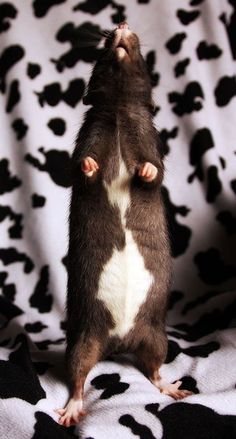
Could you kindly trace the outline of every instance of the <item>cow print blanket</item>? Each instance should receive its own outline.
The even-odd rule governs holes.
[[[236,115],[236,80],[235,71],[236,49],[236,0],[98,0],[33,0],[29,1],[8,0],[0,2],[0,92],[1,100],[0,215],[0,319],[1,323],[0,354],[0,438],[45,439],[79,437],[83,439],[129,438],[154,439],[215,439],[236,437],[236,339],[235,335],[236,287],[236,154],[235,137]],[[139,36],[152,81],[154,97],[157,104],[155,122],[164,143],[166,172],[163,190],[170,230],[174,268],[174,279],[171,292],[167,325],[169,340],[168,355],[161,374],[172,382],[181,378],[184,388],[194,391],[194,395],[178,402],[160,393],[128,359],[108,360],[95,365],[87,378],[85,389],[85,405],[88,415],[78,426],[67,429],[59,425],[54,409],[63,407],[68,397],[68,378],[64,367],[67,224],[70,189],[70,156],[84,110],[82,98],[91,69],[101,50],[101,31],[115,27],[124,18]]]

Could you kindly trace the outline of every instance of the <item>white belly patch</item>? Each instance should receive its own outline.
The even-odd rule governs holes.
[[[124,161],[120,158],[120,169],[118,177],[109,184],[104,183],[110,203],[118,206],[125,235],[125,248],[121,251],[114,249],[112,256],[105,266],[102,273],[99,281],[98,298],[103,301],[111,313],[115,323],[115,327],[110,331],[109,335],[116,335],[122,337],[133,327],[134,320],[142,303],[144,303],[151,285],[154,279],[151,273],[145,267],[143,258],[139,251],[138,247],[133,238],[132,233],[126,226],[125,214],[130,202],[130,195],[128,183],[129,177]]]

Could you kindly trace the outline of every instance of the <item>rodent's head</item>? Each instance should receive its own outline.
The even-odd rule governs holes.
[[[149,106],[151,105],[151,83],[145,62],[140,51],[140,45],[138,36],[130,30],[127,22],[121,22],[115,30],[107,34],[104,45],[104,49],[102,55],[95,66],[87,88],[87,93],[83,100],[84,104],[93,105],[104,105],[102,104],[114,105],[128,103],[143,104]]]
[[[141,56],[140,49],[140,45],[138,36],[130,30],[128,24],[125,22],[121,22],[118,26],[114,31],[109,34],[105,41],[105,47],[108,51],[108,54],[113,53],[115,59],[119,62],[133,63],[138,62]]]

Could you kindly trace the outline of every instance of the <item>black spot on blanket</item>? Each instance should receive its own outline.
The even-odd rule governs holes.
[[[110,398],[115,395],[124,393],[129,387],[129,384],[120,381],[120,375],[116,373],[112,373],[114,374],[103,374],[96,377],[91,381],[91,384],[97,389],[106,389],[100,394],[100,399],[106,399]]]
[[[16,288],[15,284],[7,284],[3,286],[2,293],[6,298],[12,302],[14,301],[16,294]]]
[[[228,77],[230,76],[224,76],[224,77],[220,79],[215,89],[214,95],[215,93],[216,104],[220,107],[226,106],[231,100],[234,97],[236,97],[236,76]]]
[[[33,362],[33,365],[36,371],[37,375],[43,375],[47,372],[50,367],[52,367],[50,363],[41,361],[37,361],[39,362]]]
[[[23,228],[22,223],[23,215],[15,213],[10,206],[1,206],[0,204],[0,222],[4,221],[7,217],[13,224],[9,227],[8,231],[9,237],[12,239],[17,239],[22,238],[22,232]]]
[[[43,398],[46,398],[46,394],[40,384],[31,359],[26,338],[21,337],[21,343],[17,350],[13,352],[9,355],[9,361],[0,360],[0,374],[2,378],[0,381],[0,396],[2,399],[11,398],[20,398],[34,405]]]
[[[235,36],[236,20],[236,1],[234,0],[228,0],[228,3],[231,4],[232,8],[232,12],[230,17],[226,16],[226,13],[223,13],[220,17],[220,18],[224,25],[229,41],[233,58],[234,59],[236,59],[236,40]]]
[[[33,323],[28,323],[24,326],[27,332],[32,333],[38,333],[42,331],[44,329],[48,327],[48,326],[43,324],[42,322],[38,321],[37,321]]]
[[[225,437],[228,439],[234,439],[236,435],[236,416],[225,415],[221,415],[209,408],[199,404],[191,404],[181,402],[170,404],[159,411],[159,404],[155,403],[146,405],[145,408],[148,412],[153,414],[162,423],[163,433],[162,439],[167,439],[186,438],[191,436],[191,439],[221,439]],[[176,431],[178,432],[176,437]]]
[[[0,272],[0,288],[2,289],[2,293],[8,301],[14,301],[16,293],[16,288],[15,284],[12,283],[8,284],[6,282],[7,276],[8,278],[8,273],[6,272]]]
[[[39,75],[41,71],[41,66],[39,64],[35,63],[28,63],[27,68],[27,74],[30,79],[33,79]]]
[[[121,4],[119,4],[115,1],[111,0],[101,0],[94,2],[96,1],[90,0],[85,0],[85,1],[77,4],[73,9],[75,11],[80,10],[84,12],[89,13],[92,15],[94,15],[98,13],[104,9],[109,5],[111,9],[116,11],[111,15],[112,21],[113,23],[117,24],[121,22],[126,20],[125,10],[125,6]]]
[[[199,389],[197,387],[197,383],[195,379],[190,376],[183,376],[185,377],[181,377],[180,380],[182,383],[180,387],[180,389],[183,389],[188,390],[194,393],[194,394],[198,394],[199,393]]]
[[[151,83],[153,87],[157,86],[159,82],[160,77],[159,73],[155,72],[156,56],[155,51],[151,51],[147,53],[145,60],[149,74],[151,79]]]
[[[187,341],[195,341],[215,331],[224,329],[229,327],[229,324],[235,319],[236,307],[236,297],[232,298],[232,302],[222,310],[216,309],[212,311],[201,316],[195,323],[191,325],[186,323],[174,325],[174,328],[181,332],[173,331],[168,331],[169,335],[173,336],[176,338],[183,339]],[[195,348],[192,346],[191,350]],[[233,293],[232,296],[236,296]]]
[[[190,64],[190,58],[186,58],[183,60],[178,62],[174,68],[175,76],[176,77],[178,77],[184,74],[188,65]]]
[[[169,139],[173,139],[177,137],[178,133],[178,127],[174,127],[170,130],[163,128],[159,133],[162,142],[163,148],[163,156],[168,154],[170,150],[170,145],[169,147],[168,141]]]
[[[215,166],[210,166],[207,171],[207,191],[206,198],[207,202],[211,203],[215,201],[217,197],[220,193],[222,189],[222,184],[219,177],[218,176],[218,168]]]
[[[10,113],[15,106],[20,100],[21,96],[19,88],[19,81],[17,80],[13,80],[10,85],[9,90],[6,108],[6,112],[9,113]]]
[[[34,268],[34,264],[32,260],[24,253],[20,253],[16,248],[10,247],[8,248],[1,248],[0,251],[0,260],[2,260],[3,264],[3,265],[7,265],[18,262],[22,262],[24,265],[24,271],[26,274],[31,272]]]
[[[0,160],[0,195],[1,195],[7,192],[11,192],[14,189],[20,186],[22,182],[16,176],[12,176],[8,168],[9,164],[9,163],[8,159],[3,158],[5,159]]]
[[[170,199],[169,193],[167,189],[163,186],[162,191],[167,217],[167,221],[168,223],[171,242],[172,256],[176,257],[184,253],[188,247],[190,238],[192,233],[190,228],[177,222],[176,217],[178,215],[185,216],[189,214],[189,209],[185,206],[178,206],[174,205]]]
[[[226,169],[226,161],[223,157],[219,156],[219,160],[221,165],[221,167],[223,170]]]
[[[0,33],[6,31],[11,27],[11,23],[10,19],[15,19],[17,15],[17,10],[13,4],[6,2],[0,4]]]
[[[75,79],[71,81],[70,80],[68,88],[64,91],[61,90],[61,85],[57,82],[46,85],[41,92],[34,92],[38,96],[38,100],[41,107],[46,103],[51,106],[56,106],[62,101],[74,109],[80,100],[81,100],[85,90],[85,84],[83,79]]]
[[[236,277],[236,265],[228,265],[224,262],[218,249],[214,248],[211,248],[206,251],[197,253],[194,258],[194,261],[198,268],[200,277],[206,284],[217,285],[224,282],[233,277]]]
[[[202,128],[197,130],[192,138],[190,145],[190,149],[189,160],[190,164],[195,168],[194,172],[188,177],[188,182],[191,183],[196,176],[201,182],[204,177],[203,171],[202,160],[203,155],[210,149],[214,147],[214,141],[211,132],[208,128]]]
[[[232,235],[236,233],[236,217],[232,215],[233,214],[229,211],[221,211],[216,217],[216,218],[221,224],[225,229],[225,230],[228,235]]]
[[[51,118],[47,125],[51,129],[54,134],[58,136],[62,136],[65,132],[66,128],[66,125],[64,120],[60,118],[53,118],[52,120]]]
[[[61,345],[65,340],[65,338],[59,338],[61,339],[53,340],[49,340],[47,339],[39,342],[35,342],[35,344],[39,350],[48,350],[48,347],[51,345]]]
[[[181,353],[183,353],[191,357],[199,357],[204,358],[208,357],[211,353],[219,349],[220,349],[220,345],[218,342],[214,342],[214,341],[199,345],[197,345],[185,348],[181,348],[177,342],[169,339],[168,344],[168,350],[167,357],[165,361],[166,364],[173,362],[177,356]],[[173,331],[170,331],[169,334],[173,335]]]
[[[78,436],[73,434],[74,428],[74,427],[67,428],[63,426],[62,426],[55,421],[49,416],[45,413],[38,411],[35,414],[36,422],[34,426],[34,433],[32,437],[32,439],[51,439],[55,438],[62,439],[69,439],[71,438],[78,439]]]
[[[70,171],[71,161],[69,153],[67,151],[63,151],[53,150],[45,151],[43,147],[39,147],[39,152],[45,157],[45,161],[43,164],[39,160],[29,153],[25,155],[25,160],[39,170],[48,173],[51,178],[57,185],[65,187],[69,187],[71,183],[70,175]]]
[[[197,55],[199,60],[206,60],[215,59],[222,55],[222,50],[215,44],[207,44],[207,42],[205,41],[201,41],[198,46],[196,50],[197,51]]]
[[[23,311],[6,298],[0,295],[0,327],[5,327],[11,319],[12,319],[24,313],[23,312]]]
[[[16,134],[16,136],[17,140],[21,140],[26,134],[29,127],[28,126],[21,117],[17,119],[16,118],[12,124],[12,126]]]
[[[44,196],[36,194],[33,194],[32,197],[32,207],[35,208],[40,208],[44,206],[46,202],[46,198]]]
[[[31,307],[36,308],[37,308],[40,313],[45,313],[51,311],[52,307],[52,295],[48,294],[49,272],[49,268],[46,264],[41,270],[39,279],[35,287],[34,292],[31,296],[29,300]]]
[[[199,17],[200,13],[201,12],[197,10],[191,11],[187,11],[182,9],[178,9],[176,14],[182,24],[186,26],[193,22],[194,21]]]
[[[2,286],[3,286],[8,275],[8,273],[6,272],[0,272],[0,288],[2,288]]]
[[[83,2],[81,2],[74,6],[73,10],[76,11],[76,10],[80,10],[84,12],[89,13],[92,15],[94,15],[98,13],[104,9],[113,2],[110,0],[100,0],[95,2],[94,0],[86,0]]]
[[[202,2],[206,0],[191,0],[190,2],[190,6],[196,6],[202,3],[204,3]]]
[[[6,87],[6,77],[9,70],[18,62],[24,57],[25,53],[24,49],[21,46],[17,45],[13,45],[8,47],[3,51],[3,52],[0,58],[0,89],[4,94]]]
[[[44,0],[43,2],[40,0],[34,0],[32,5],[35,17],[40,18],[44,17],[46,15],[50,8],[51,8],[62,3],[65,3],[66,0]]]
[[[173,309],[176,303],[180,301],[184,296],[184,293],[180,291],[171,291],[169,298],[168,307],[169,310]]]
[[[183,41],[187,36],[187,34],[185,33],[177,33],[166,42],[166,47],[171,54],[174,55],[178,53],[181,49]]]
[[[117,3],[116,1],[111,1],[111,6],[115,11],[115,13],[111,15],[112,22],[115,24],[119,24],[121,21],[125,21],[126,19],[125,10],[125,6]]]
[[[184,309],[183,307],[182,314],[184,315],[188,313],[191,310],[195,308],[200,305],[205,303],[212,298],[220,294],[218,291],[208,291],[208,292],[185,304]]]
[[[70,44],[71,48],[57,59],[50,59],[56,66],[57,72],[62,72],[66,68],[71,68],[75,66],[78,61],[82,61],[90,63],[96,61],[102,49],[98,49],[97,46],[102,38],[102,29],[97,25],[95,25],[89,22],[85,22],[77,27],[72,22],[68,22],[60,28],[57,33],[56,38],[61,44],[66,42]]]
[[[174,104],[172,108],[172,111],[179,116],[183,116],[185,114],[189,114],[195,111],[200,111],[202,108],[202,100],[204,97],[203,91],[201,85],[197,81],[193,81],[187,84],[186,88],[182,94],[175,91],[168,94],[169,102]]]
[[[134,417],[129,414],[124,414],[126,415],[122,415],[119,419],[119,423],[124,426],[129,428],[132,432],[135,435],[140,437],[140,439],[156,439],[156,438],[149,427],[136,421]]]

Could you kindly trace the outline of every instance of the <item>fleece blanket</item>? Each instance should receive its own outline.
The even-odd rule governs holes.
[[[127,438],[156,439],[215,439],[236,437],[236,339],[235,335],[236,287],[236,152],[235,137],[236,115],[236,83],[235,70],[236,48],[236,0],[98,0],[39,0],[29,1],[7,0],[0,3],[0,97],[1,101],[0,214],[0,323],[0,437],[6,439],[80,438],[85,439]],[[174,268],[174,278],[170,298],[167,326],[169,341],[168,355],[161,374],[171,382],[181,379],[184,386],[195,394],[178,402],[160,393],[128,359],[100,362],[91,371],[85,384],[85,407],[88,416],[77,426],[67,429],[57,423],[58,416],[53,410],[64,406],[68,397],[68,377],[64,366],[67,223],[70,189],[69,167],[73,143],[85,109],[82,104],[82,98],[91,69],[101,50],[101,31],[114,28],[124,18],[141,39],[142,51],[150,72],[157,109],[155,122],[164,143],[166,172],[163,188],[171,237]]]

